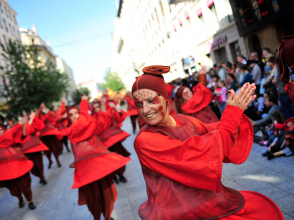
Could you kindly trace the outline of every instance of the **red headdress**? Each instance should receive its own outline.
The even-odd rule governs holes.
[[[150,66],[146,67],[142,70],[144,74],[138,77],[136,77],[136,81],[134,83],[132,87],[132,94],[137,91],[141,89],[147,89],[152,90],[157,93],[164,97],[168,102],[169,98],[166,84],[162,75],[162,74],[167,73],[171,70],[169,66],[160,66],[156,65],[154,66]]]
[[[289,77],[291,76],[290,69],[291,69],[293,73],[294,69],[294,35],[289,35],[287,36],[283,36],[281,41],[279,43],[279,69],[281,74],[281,78],[284,83],[288,83],[289,81]]]
[[[97,103],[98,104],[101,106],[101,101],[97,99],[94,99],[92,103],[91,102],[92,106]]]

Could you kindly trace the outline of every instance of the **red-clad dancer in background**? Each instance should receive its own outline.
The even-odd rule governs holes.
[[[53,152],[55,158],[57,163],[58,167],[61,167],[61,164],[59,160],[59,156],[62,150],[62,145],[61,141],[62,137],[57,129],[53,126],[49,120],[52,119],[46,115],[42,114],[43,109],[46,109],[45,105],[42,103],[40,108],[37,114],[38,117],[44,122],[45,126],[40,132],[39,136],[41,140],[50,150],[44,152],[49,161],[48,169],[50,169],[52,165],[53,161],[51,159],[51,153]]]
[[[193,87],[193,93],[189,88],[182,86],[179,88],[175,94],[174,99],[180,113],[186,115],[196,118],[204,123],[212,123],[220,121],[215,114],[211,109],[209,105],[213,99],[213,96],[210,90],[205,86],[207,85],[206,70],[205,66],[203,66],[198,73],[199,83]]]
[[[104,128],[103,121],[97,122],[88,112],[88,107],[87,96],[84,95],[80,104],[80,110],[76,107],[70,107],[68,110],[68,117],[71,123],[70,127],[61,131],[63,135],[67,135],[71,143],[72,149],[75,159],[74,163],[69,166],[75,168],[73,189],[79,188],[79,193],[78,204],[81,205],[87,204],[89,210],[93,215],[95,220],[99,220],[102,212],[106,220],[112,219],[111,215],[115,201],[117,197],[117,191],[110,174],[126,164],[130,159],[121,156],[115,153],[112,153],[106,149],[96,135],[97,132],[102,132]]]
[[[5,125],[0,125],[0,187],[5,187],[9,189],[11,195],[17,197],[19,201],[19,208],[23,208],[25,204],[22,195],[23,194],[28,202],[28,205],[31,210],[36,208],[33,202],[32,197],[31,183],[31,179],[29,171],[33,168],[33,162],[27,159],[23,153],[20,147],[22,133],[23,129],[24,121],[20,119],[19,123],[9,130],[7,131]]]
[[[136,120],[138,116],[138,112],[136,110],[134,102],[132,98],[132,96],[130,92],[127,92],[125,97],[124,98],[127,102],[128,103],[127,112],[130,117],[131,122],[133,130],[133,134],[135,134],[136,130],[136,122],[137,124]]]
[[[25,123],[24,127],[23,136],[25,137],[22,141],[21,146],[22,144],[22,150],[23,152],[34,164],[33,168],[31,169],[31,173],[36,176],[40,178],[40,183],[44,184],[44,185],[48,183],[45,179],[44,174],[44,167],[43,162],[42,151],[48,151],[49,149],[46,145],[42,143],[40,139],[37,135],[36,133],[44,128],[45,126],[43,122],[43,121],[34,116],[37,115],[32,111],[29,117],[29,121],[27,121],[27,116],[24,116]]]
[[[242,112],[255,97],[251,95],[256,88],[254,84],[245,84],[237,95],[230,89],[226,108],[219,123],[206,124],[195,118],[183,115],[170,116],[168,109],[168,96],[164,80],[161,74],[169,72],[170,67],[164,66],[151,66],[143,69],[144,74],[136,79],[132,91],[138,113],[144,118],[146,124],[141,130],[134,142],[134,146],[140,161],[146,184],[148,200],[139,207],[139,214],[142,220],[180,220],[213,219],[242,220],[255,219],[264,220],[273,219],[277,220],[284,219],[281,211],[273,201],[260,193],[247,191],[238,191],[224,186],[221,181],[223,162],[239,164],[245,162],[251,151],[253,140],[253,129],[250,121]]]
[[[56,120],[57,118],[56,125],[57,129],[59,130],[66,129],[64,128],[68,127],[67,112],[67,107],[65,105],[66,99],[64,98],[62,98],[62,104],[58,109],[56,112]],[[66,146],[67,152],[71,152],[70,151],[68,144],[68,138],[69,137],[65,136],[61,139],[62,144]]]
[[[130,135],[121,129],[118,124],[122,122],[122,119],[119,117],[111,117],[109,113],[105,111],[106,107],[106,103],[104,102],[104,98],[102,98],[101,101],[95,100],[92,103],[93,110],[92,114],[95,119],[98,123],[103,123],[104,128],[102,132],[97,130],[96,134],[102,142],[105,148],[112,152],[115,152],[125,157],[129,157],[131,154],[123,147],[122,142]],[[122,182],[126,183],[128,181],[123,175],[127,166],[124,166],[117,170],[113,174],[113,178],[116,183]],[[121,112],[121,110],[116,107],[113,102],[108,102],[109,107]],[[118,179],[116,175],[118,175]]]

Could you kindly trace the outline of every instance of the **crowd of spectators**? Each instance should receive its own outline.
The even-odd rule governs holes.
[[[221,62],[213,65],[207,74],[207,86],[211,91],[214,97],[210,105],[211,108],[220,119],[226,104],[228,90],[233,89],[237,94],[244,83],[255,83],[256,87],[255,93],[256,98],[243,113],[251,119],[255,136],[254,141],[269,148],[261,155],[266,157],[270,160],[277,156],[285,155],[289,156],[294,153],[288,148],[294,145],[294,113],[292,103],[288,95],[285,90],[285,85],[281,80],[279,71],[278,54],[278,50],[274,53],[268,48],[263,48],[263,52],[262,57],[259,57],[257,52],[252,52],[249,60],[244,55],[237,55],[237,63],[225,62]],[[176,79],[170,83],[173,87],[172,96],[181,85],[192,89],[198,83],[197,72],[183,79]]]

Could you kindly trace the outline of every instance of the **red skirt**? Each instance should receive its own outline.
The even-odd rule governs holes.
[[[112,146],[118,142],[122,142],[123,141],[128,137],[131,135],[127,133],[123,131],[123,132],[120,133],[115,135],[111,136],[105,140],[103,141],[102,142],[105,148],[108,148]]]
[[[19,177],[27,173],[31,170],[33,166],[33,162],[27,159],[22,159],[18,160],[10,160],[4,161],[0,163],[0,181],[14,179]]]
[[[50,150],[49,149],[46,145],[42,143],[42,144],[39,145],[31,148],[23,152],[24,154],[38,152]]]

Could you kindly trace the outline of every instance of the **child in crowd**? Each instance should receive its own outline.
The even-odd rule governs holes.
[[[227,93],[227,90],[224,80],[220,80],[222,79],[218,80],[217,85],[218,87],[215,92],[215,102],[216,100],[217,104],[219,104],[221,108],[221,112],[223,112],[226,106],[227,96],[226,97]]]

